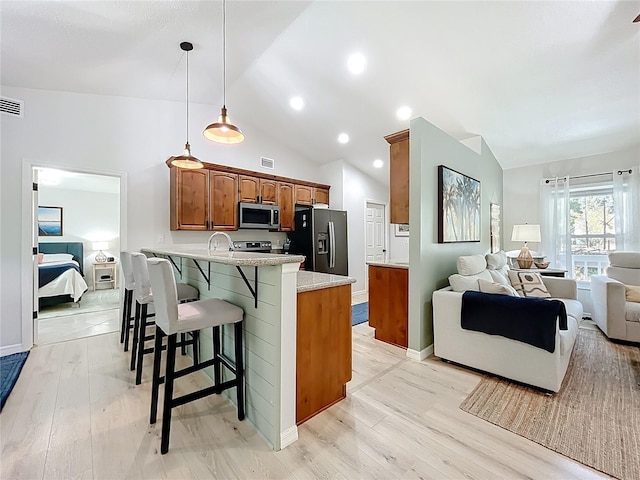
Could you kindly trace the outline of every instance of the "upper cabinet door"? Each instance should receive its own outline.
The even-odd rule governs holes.
[[[210,172],[210,194],[211,204],[210,229],[217,230],[238,230],[238,175],[234,173],[219,172],[212,170]]]
[[[296,184],[295,187],[295,203],[303,205],[312,205],[313,201],[313,187],[308,186],[304,185],[300,185]]]
[[[280,214],[280,231],[284,231],[286,232],[294,230],[294,219],[295,215],[294,200],[294,185],[291,183],[278,182],[278,190]]]
[[[278,182],[273,180],[264,179],[260,179],[260,203],[264,204],[273,205],[278,205]]]
[[[171,230],[207,230],[209,226],[208,222],[209,216],[209,171],[204,169],[200,170],[188,170],[172,167],[170,174],[170,191],[172,201],[170,207],[170,224]]]
[[[390,146],[390,223],[399,224],[409,224],[409,130],[405,130],[385,137]]]
[[[243,175],[238,176],[239,188],[239,202],[250,203],[259,203],[260,182],[260,178],[249,176]]]
[[[314,203],[329,204],[329,191],[328,189],[320,188],[314,188]]]

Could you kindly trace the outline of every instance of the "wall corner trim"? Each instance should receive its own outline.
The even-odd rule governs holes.
[[[281,433],[280,444],[281,450],[298,440],[298,428],[294,425]]]
[[[407,349],[406,356],[410,359],[417,361],[421,361],[434,354],[434,345],[432,344],[419,351],[411,349]]]

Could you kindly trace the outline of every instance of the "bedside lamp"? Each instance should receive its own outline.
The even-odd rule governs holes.
[[[95,261],[98,263],[102,263],[106,262],[107,258],[103,251],[109,248],[109,242],[103,241],[99,241],[97,242],[93,242],[93,248],[94,250],[98,250],[99,252],[95,257]]]
[[[514,225],[512,233],[511,241],[525,242],[517,259],[518,264],[521,269],[529,269],[533,264],[533,258],[527,246],[527,242],[541,242],[540,225],[533,225],[525,224],[523,225]]]

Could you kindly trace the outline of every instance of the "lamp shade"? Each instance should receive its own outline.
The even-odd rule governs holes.
[[[109,242],[105,241],[95,241],[97,242],[93,242],[93,249],[96,250],[105,250],[109,248]]]
[[[512,233],[511,241],[534,242],[540,242],[541,240],[540,225],[535,225],[525,224],[523,225],[514,225]]]
[[[204,130],[203,135],[208,139],[215,142],[229,144],[239,143],[244,140],[244,136],[238,127],[233,124],[227,114],[227,109],[223,106],[221,110],[221,114],[216,123],[211,124]]]

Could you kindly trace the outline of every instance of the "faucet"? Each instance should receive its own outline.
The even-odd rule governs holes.
[[[231,238],[226,232],[218,231],[219,232],[215,232],[209,237],[207,247],[208,255],[211,255],[211,245],[213,238],[217,236],[217,235],[221,235],[225,236],[228,242],[229,250],[229,251],[233,251],[234,250],[233,243]]]

